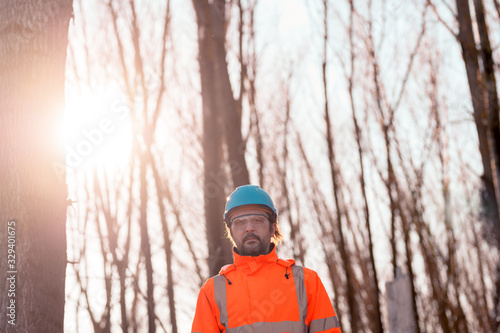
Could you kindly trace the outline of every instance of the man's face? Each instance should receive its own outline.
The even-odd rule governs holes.
[[[242,208],[234,213],[231,217],[231,225],[230,229],[231,235],[240,255],[247,256],[256,256],[266,254],[270,252],[271,238],[275,231],[276,227],[274,223],[270,225],[268,215],[264,210],[256,208]]]

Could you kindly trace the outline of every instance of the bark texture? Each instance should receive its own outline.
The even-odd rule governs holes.
[[[1,310],[0,332],[63,332],[64,318],[66,254],[66,226],[67,190],[64,167],[65,159],[63,147],[58,135],[64,109],[64,92],[66,51],[68,43],[68,25],[72,15],[72,0],[35,1],[11,1],[0,2],[0,189],[0,246],[2,254],[7,254],[7,221],[15,221],[16,231],[15,246],[16,266],[8,268],[15,271],[15,326],[8,324],[5,318],[7,305],[13,298],[7,297],[6,270],[2,268],[2,281],[0,290]],[[1,255],[1,268],[7,267],[6,255]]]
[[[499,105],[495,74],[495,67],[486,20],[483,0],[474,0],[475,22],[472,18],[470,6],[468,0],[456,0],[457,16],[459,27],[458,39],[460,43],[468,80],[479,143],[479,147],[483,166],[483,173],[482,177],[483,185],[483,212],[488,227],[492,232],[486,231],[492,236],[486,237],[500,249],[500,138]],[[496,319],[500,311],[500,264],[497,265],[495,288],[496,292],[494,299],[494,312],[492,316],[492,320],[496,332],[500,327],[500,320]],[[476,43],[473,27],[476,23],[480,42]]]
[[[204,201],[206,225],[209,254],[208,260],[209,266],[209,275],[216,275],[222,266],[232,261],[231,245],[224,237],[224,226],[222,222],[225,200],[225,185],[227,181],[223,167],[223,129],[221,105],[222,100],[218,98],[221,94],[217,81],[219,77],[221,61],[216,58],[221,54],[216,49],[216,45],[213,40],[215,21],[224,19],[216,16],[224,13],[217,9],[217,4],[210,4],[205,0],[192,0],[196,13],[198,28],[199,59],[203,110],[203,142],[204,164]],[[220,27],[217,33],[221,34]]]

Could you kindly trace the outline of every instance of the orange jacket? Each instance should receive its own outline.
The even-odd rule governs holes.
[[[312,332],[340,333],[337,317],[324,287],[316,272],[309,269],[294,265],[295,261],[278,259],[275,248],[269,254],[256,257],[241,256],[234,252],[234,264],[225,266],[218,275],[209,279],[202,287],[198,297],[196,311],[192,327],[192,333],[209,333],[224,332],[228,333],[245,332],[279,333],[286,332]]]

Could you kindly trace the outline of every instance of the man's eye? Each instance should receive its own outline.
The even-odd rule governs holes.
[[[247,221],[243,219],[238,219],[240,220],[236,220],[233,222],[235,226],[242,226],[246,224],[247,222]]]

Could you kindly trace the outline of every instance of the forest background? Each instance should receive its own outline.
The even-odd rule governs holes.
[[[279,255],[318,271],[337,311],[343,332],[375,332],[390,331],[386,283],[405,273],[410,281],[410,325],[417,331],[446,332],[498,332],[500,311],[500,178],[499,174],[500,138],[498,93],[500,6],[499,0],[384,0],[300,1],[224,0],[160,1],[75,0],[31,1],[21,5],[7,1],[0,8],[2,26],[0,95],[3,169],[0,218],[17,223],[17,328],[0,321],[7,331],[45,331],[86,332],[189,332],[199,287],[232,258],[229,241],[225,239],[222,216],[226,196],[239,184],[257,183],[274,197],[285,242],[279,246]],[[21,92],[34,86],[33,73],[39,73],[45,60],[59,70],[42,74],[36,95]],[[0,315],[7,316],[8,285],[2,285]],[[58,45],[59,57],[40,57],[53,46]],[[6,248],[7,230],[1,230],[2,249]],[[66,108],[57,104],[65,90]],[[43,34],[50,26],[57,34]],[[27,94],[39,103],[29,104]]]

